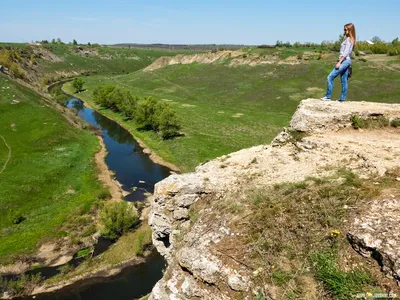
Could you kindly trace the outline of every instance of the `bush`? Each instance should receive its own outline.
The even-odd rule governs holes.
[[[390,56],[395,56],[400,54],[400,46],[389,46],[388,49],[387,54]]]
[[[107,100],[108,96],[115,88],[115,86],[107,85],[103,86],[101,86],[97,88],[93,91],[94,101],[98,104],[104,107],[107,107]]]
[[[366,127],[365,126],[364,120],[357,115],[354,115],[351,117],[351,121],[353,128],[357,129],[362,128]]]
[[[69,97],[61,90],[61,86],[56,86],[51,90],[51,94],[56,102],[61,105],[65,106],[66,102],[67,101]]]
[[[1,282],[2,284],[0,291],[7,292],[11,297],[15,297],[25,295],[29,295],[34,289],[43,279],[40,274],[35,274],[37,275],[22,275],[18,280],[6,281],[4,280]]]
[[[23,70],[19,67],[17,63],[12,63],[10,69],[10,70],[14,77],[19,78],[21,79],[25,77],[25,74]]]
[[[116,239],[132,227],[138,223],[139,218],[136,210],[133,204],[129,204],[126,202],[110,202],[105,204],[101,212],[100,217],[100,222],[103,226],[102,233],[103,236],[109,239]]]
[[[75,93],[79,92],[83,90],[84,80],[80,78],[75,78],[72,83],[73,88],[75,89]]]
[[[143,129],[151,129],[157,131],[159,126],[157,116],[156,118],[157,113],[157,109],[160,107],[157,107],[157,101],[152,97],[145,97],[143,100],[139,101],[135,117],[136,123]]]
[[[400,118],[395,118],[397,119],[392,120],[390,123],[392,127],[400,127]]]
[[[180,126],[177,117],[170,104],[165,103],[165,104],[161,109],[161,111],[158,118],[159,118],[159,130],[163,139],[169,139],[175,136],[179,135]]]
[[[375,54],[386,54],[388,50],[388,45],[382,42],[376,42],[375,44],[370,47],[371,51]]]

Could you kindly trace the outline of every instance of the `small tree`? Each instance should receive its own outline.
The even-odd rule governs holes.
[[[159,128],[161,135],[164,140],[169,139],[179,134],[180,127],[178,119],[175,112],[172,108],[170,104],[166,104],[162,109],[158,117],[159,119],[158,124],[159,122]]]
[[[100,222],[102,226],[102,235],[110,239],[115,239],[122,235],[122,234],[126,232],[138,222],[138,215],[136,209],[133,204],[129,204],[126,202],[107,202],[104,206],[101,212],[100,217]]]
[[[157,101],[152,97],[145,97],[143,100],[139,101],[136,111],[135,119],[137,123],[141,128],[149,130],[150,129],[157,130],[158,128],[158,123],[156,119]]]
[[[83,91],[84,80],[80,78],[75,78],[72,83],[73,88],[75,89],[75,93],[77,93],[81,91]]]
[[[36,65],[36,59],[34,54],[31,54],[30,59],[30,63],[34,65],[35,63]]]
[[[78,45],[78,43],[74,38],[72,44],[74,45]]]
[[[382,42],[381,38],[380,38],[377,36],[373,36],[371,40],[371,41],[375,43],[378,42]]]

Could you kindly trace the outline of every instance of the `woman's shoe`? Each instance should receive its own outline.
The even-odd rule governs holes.
[[[325,96],[319,99],[325,101],[330,101],[331,99]]]
[[[345,100],[339,99],[336,101],[341,102],[345,102]]]

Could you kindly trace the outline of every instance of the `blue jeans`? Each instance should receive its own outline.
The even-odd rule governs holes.
[[[349,68],[351,64],[351,60],[344,60],[341,64],[339,68],[339,69],[334,68],[327,78],[327,84],[328,82],[326,96],[327,98],[331,98],[332,92],[334,85],[334,80],[340,73],[341,77],[341,81],[342,89],[340,100],[345,100],[346,98],[348,87],[348,76]]]

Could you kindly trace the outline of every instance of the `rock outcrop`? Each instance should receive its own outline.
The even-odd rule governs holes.
[[[400,164],[400,134],[399,129],[391,127],[373,130],[356,130],[351,127],[351,119],[355,116],[362,118],[384,118],[389,121],[400,117],[400,105],[357,102],[325,102],[313,99],[302,100],[289,126],[269,145],[261,145],[220,157],[196,168],[196,172],[180,175],[172,175],[156,184],[149,221],[153,231],[153,241],[158,250],[168,260],[168,267],[163,277],[154,288],[150,299],[188,299],[196,297],[203,299],[232,299],[238,293],[247,299],[253,299],[253,292],[259,289],[253,281],[256,271],[246,264],[246,252],[240,250],[244,237],[243,228],[234,227],[222,208],[218,210],[213,209],[206,203],[217,203],[237,194],[237,191],[287,182],[299,182],[310,176],[321,177],[330,175],[334,170],[343,166],[366,178],[378,174],[382,175]],[[398,201],[390,201],[374,205],[369,214],[355,222],[351,237],[362,253],[379,252],[390,273],[399,277],[398,257],[400,241],[396,231],[399,220],[397,213],[382,223],[379,216],[386,207],[398,212],[399,206]],[[235,248],[234,252],[228,250]]]
[[[171,57],[167,56],[161,57],[156,60],[150,65],[143,70],[146,71],[152,71],[157,69],[162,68],[168,65],[185,64],[199,63],[200,64],[209,64],[229,59],[229,66],[235,66],[244,65],[253,66],[269,64],[286,64],[293,65],[301,63],[297,58],[290,57],[282,61],[279,56],[273,55],[267,55],[261,56],[257,54],[248,54],[244,52],[240,51],[219,51],[214,53],[202,53],[190,55],[185,55],[181,54]]]
[[[385,200],[374,200],[369,206],[366,214],[355,219],[352,227],[348,234],[349,239],[352,243],[355,250],[365,257],[374,257],[382,267],[383,271],[393,276],[400,283],[400,235],[399,231],[400,217],[400,199],[387,199]]]

